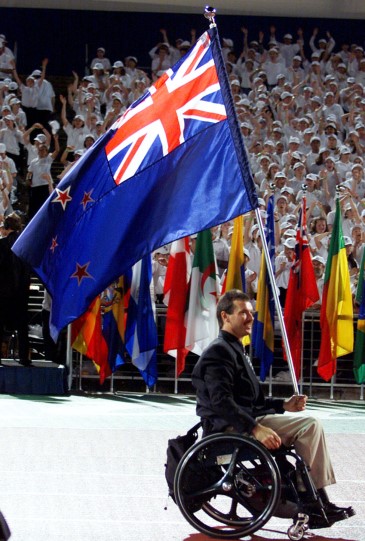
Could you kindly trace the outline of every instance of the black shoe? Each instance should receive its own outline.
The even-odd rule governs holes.
[[[355,515],[356,513],[354,509],[351,506],[347,507],[340,507],[331,502],[328,502],[324,504],[324,509],[325,511],[327,516],[332,516],[334,517],[341,514],[346,514],[348,518]]]

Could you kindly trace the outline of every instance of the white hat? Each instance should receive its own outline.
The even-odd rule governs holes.
[[[223,42],[225,42],[228,47],[233,47],[233,43],[232,39],[228,38],[223,38]]]
[[[279,171],[275,174],[274,179],[275,181],[278,178],[287,178],[284,172],[283,171]]]
[[[155,253],[165,254],[169,254],[170,252],[169,246],[165,245],[155,250]]]
[[[5,153],[6,151],[6,145],[2,143],[0,143],[0,153]]]
[[[285,229],[287,230],[283,232],[283,236],[284,235],[291,237],[296,237],[296,233],[295,229],[291,228],[287,229]]]
[[[124,63],[122,61],[118,60],[117,61],[116,60],[112,66],[112,68],[119,68],[124,67]]]
[[[105,53],[105,49],[103,47],[99,47],[98,46],[97,51],[103,51],[101,52]]]
[[[325,262],[324,258],[318,255],[317,255],[311,259],[313,260],[311,261],[316,261],[322,264],[323,265],[325,265]]]
[[[292,228],[292,224],[289,222],[285,221],[281,223],[280,224],[280,229],[287,229]]]
[[[298,137],[292,136],[289,139],[289,144],[292,143],[300,144],[300,141]]]
[[[187,40],[183,41],[180,45],[180,49],[183,48],[183,49],[185,48],[189,48],[191,47],[191,43],[188,41]]]
[[[292,94],[288,92],[283,92],[282,94],[281,92],[280,98],[283,100],[289,97],[291,97],[289,98],[293,97],[293,94]]]
[[[95,64],[92,69],[95,70],[104,70],[104,67],[102,63],[99,62]]]
[[[45,143],[47,139],[46,140],[46,135],[42,133],[43,134],[39,134],[35,137],[34,141],[36,141],[40,143]]]
[[[233,85],[240,86],[240,83],[238,79],[235,79],[230,82],[231,86]]]
[[[283,243],[284,246],[290,248],[290,249],[294,249],[296,244],[296,239],[292,237],[286,239]]]
[[[294,194],[294,192],[293,188],[292,188],[288,186],[283,186],[285,187],[281,188],[280,193],[284,194],[286,192],[290,194]]]
[[[345,246],[352,245],[353,243],[351,238],[347,236],[345,236],[343,237],[344,243]]]
[[[293,39],[292,35],[289,33],[288,33],[284,35],[284,39]]]
[[[293,167],[293,170],[295,170],[300,167],[305,167],[303,163],[301,162],[296,162]]]

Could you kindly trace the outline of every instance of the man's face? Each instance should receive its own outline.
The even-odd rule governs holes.
[[[321,278],[323,274],[324,270],[324,266],[321,262],[317,261],[313,261],[313,267],[316,278]]]
[[[229,314],[223,311],[222,313],[223,325],[222,330],[226,331],[234,335],[238,339],[242,339],[244,336],[251,335],[253,320],[253,309],[252,304],[248,301],[238,300],[234,300],[234,309],[232,314]]]

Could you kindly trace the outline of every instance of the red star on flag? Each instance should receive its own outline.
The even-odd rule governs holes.
[[[54,253],[55,250],[58,245],[57,240],[57,236],[53,238],[52,237],[52,241],[51,245],[50,250]]]
[[[77,278],[79,286],[80,284],[84,278],[92,278],[92,275],[88,273],[87,269],[90,263],[89,261],[87,264],[81,265],[78,263],[76,263],[76,268],[75,272],[70,276],[73,278]]]
[[[91,194],[93,190],[92,190],[88,192],[84,192],[84,195],[80,204],[84,205],[83,206],[84,211],[88,203],[96,201],[91,197]]]
[[[69,194],[71,187],[70,185],[69,187],[64,190],[59,190],[61,189],[56,188],[57,195],[52,201],[52,203],[59,203],[63,206],[63,210],[65,210],[67,203],[72,200],[72,198]]]

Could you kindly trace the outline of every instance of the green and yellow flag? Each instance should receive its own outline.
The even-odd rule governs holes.
[[[356,382],[359,384],[365,383],[365,249],[364,251],[361,263],[356,299],[360,304],[357,327],[354,355],[354,373]]]
[[[336,205],[336,211],[325,272],[323,294],[320,318],[321,332],[321,343],[318,361],[318,374],[327,382],[336,372],[336,359],[353,351],[354,336],[353,331],[353,306],[348,265],[342,230],[340,204],[337,198]]]

